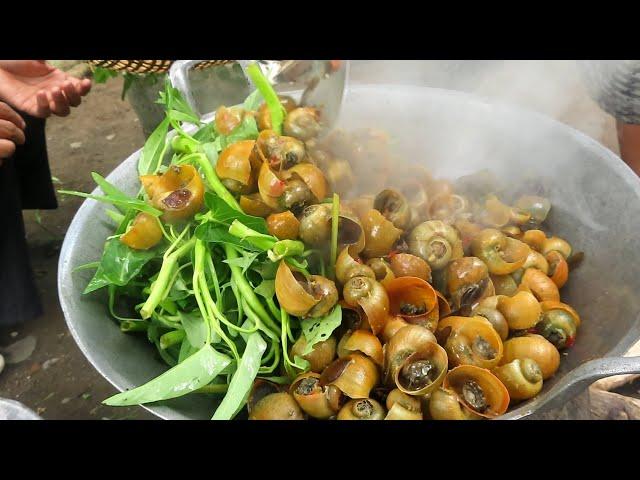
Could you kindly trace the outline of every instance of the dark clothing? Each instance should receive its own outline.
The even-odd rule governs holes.
[[[0,168],[0,224],[3,230],[0,236],[0,326],[9,326],[25,322],[42,314],[42,307],[33,276],[26,240],[22,209],[57,209],[57,202],[51,178],[46,147],[45,120],[35,118],[20,112],[26,123],[25,133],[26,141],[24,145],[18,146],[13,157],[4,160]]]

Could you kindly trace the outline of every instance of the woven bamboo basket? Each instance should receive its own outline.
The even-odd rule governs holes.
[[[158,73],[167,73],[175,60],[89,60],[88,63],[94,67],[99,67],[111,70],[123,72],[139,74]],[[235,60],[206,60],[193,67],[198,70],[203,70],[207,68],[235,63]]]

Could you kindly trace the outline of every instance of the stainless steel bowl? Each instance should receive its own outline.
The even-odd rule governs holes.
[[[419,87],[392,85],[357,85],[348,90],[339,123],[344,128],[377,127],[389,131],[406,157],[431,169],[435,175],[454,178],[488,168],[507,186],[527,181],[542,185],[553,206],[548,227],[587,254],[583,265],[573,273],[562,293],[565,300],[576,308],[584,319],[575,345],[563,358],[559,371],[545,386],[541,394],[500,418],[517,419],[563,404],[598,378],[615,374],[640,373],[640,358],[619,358],[640,336],[640,280],[635,264],[640,247],[640,180],[617,156],[597,142],[567,126],[542,115],[457,92]],[[154,349],[144,338],[121,333],[116,323],[109,318],[105,298],[99,294],[83,296],[82,292],[91,277],[91,271],[72,272],[76,266],[99,259],[104,240],[111,232],[103,213],[104,206],[88,199],[81,206],[69,228],[60,256],[58,279],[60,301],[70,330],[82,351],[98,371],[120,391],[140,385],[163,372],[167,368],[155,355]],[[193,395],[144,408],[165,419],[208,419],[216,408],[211,397]],[[125,160],[107,179],[133,195],[139,188],[136,171],[139,150]]]

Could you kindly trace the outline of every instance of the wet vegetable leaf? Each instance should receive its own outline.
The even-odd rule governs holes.
[[[258,110],[261,105],[263,101],[262,95],[259,90],[255,90],[246,98],[243,104],[243,109],[246,111],[254,111]]]
[[[216,135],[214,128],[215,125],[213,121],[208,123],[203,126],[195,133],[191,136],[196,140],[203,142],[210,142]]]
[[[182,113],[185,117],[189,118],[190,123],[195,123],[199,122],[199,117],[188,104],[180,92],[176,88],[172,86],[168,76],[165,81],[165,90],[160,92],[160,98],[156,103],[164,105],[167,112],[174,110]]]
[[[268,346],[257,331],[250,335],[239,365],[231,380],[227,393],[212,418],[212,420],[229,420],[235,417],[244,405],[260,367],[262,356]]]
[[[87,294],[100,289],[107,286],[111,284],[111,282],[105,275],[103,270],[101,266],[99,266],[95,273],[93,277],[83,292],[83,294]]]
[[[145,264],[157,255],[156,250],[149,250],[145,251],[132,249],[123,243],[117,237],[107,240],[100,265],[104,276],[110,283],[120,286],[124,286],[141,271]]]
[[[314,345],[322,341],[326,340],[341,323],[342,317],[342,310],[340,305],[336,305],[332,311],[324,317],[318,318],[311,318],[302,320],[301,325],[307,344],[306,348],[302,355],[306,355],[312,351]]]
[[[178,310],[178,315],[180,318],[181,323],[185,331],[189,343],[194,347],[198,349],[203,347],[206,343],[208,330],[205,321],[199,311],[187,313]]]
[[[253,266],[253,270],[259,274],[265,280],[271,280],[275,279],[278,267],[278,263],[270,262],[262,262],[261,264]]]
[[[112,184],[107,181],[104,177],[95,172],[92,172],[91,175],[95,183],[101,188],[105,195],[109,195],[111,196],[118,197],[129,198],[124,192],[120,190]]]
[[[208,222],[200,225],[196,228],[195,233],[196,237],[204,242],[213,243],[230,244],[251,251],[260,252],[261,250],[245,241],[238,238],[230,234],[226,225],[212,222]]]
[[[152,207],[142,200],[134,199],[128,197],[124,197],[107,195],[104,196],[89,194],[82,192],[63,190],[57,190],[60,194],[77,196],[92,199],[103,203],[110,204],[126,209],[129,208],[150,214],[154,216],[158,216],[162,215],[162,212]]]
[[[219,146],[217,142],[210,142],[202,144],[202,149],[210,163],[215,168],[218,158],[218,148]]]
[[[139,175],[143,175],[152,174],[156,172],[160,165],[162,160],[162,152],[164,151],[166,144],[166,138],[170,122],[170,118],[166,117],[156,128],[149,137],[145,143],[138,162],[138,171]]]
[[[228,146],[243,140],[254,140],[258,137],[259,131],[255,119],[251,116],[245,116],[241,123],[228,135],[220,135],[220,146],[223,151]]]
[[[242,256],[234,259],[226,259],[222,261],[231,266],[236,266],[242,269],[243,273],[247,271],[255,261],[260,254],[260,252],[242,252]]]
[[[254,289],[256,294],[260,295],[266,299],[272,299],[275,294],[275,280],[263,280],[259,286]]]
[[[226,367],[231,363],[231,359],[215,350],[210,345],[206,345],[177,365],[144,385],[111,397],[102,403],[112,406],[125,406],[142,404],[175,398],[189,393],[209,383]]]
[[[232,208],[223,200],[218,196],[210,192],[205,192],[205,204],[212,214],[216,221],[230,225],[236,219],[248,227],[262,234],[268,234],[266,222],[263,218],[247,215]]]
[[[198,351],[198,349],[194,348],[186,337],[182,342],[179,353],[178,359],[178,363],[181,363],[192,355]]]

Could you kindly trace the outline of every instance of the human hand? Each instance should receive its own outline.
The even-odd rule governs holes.
[[[86,95],[91,87],[91,80],[74,78],[40,60],[28,60],[10,61],[2,60],[0,64],[0,98],[14,107],[36,117],[45,118],[53,114],[64,117],[70,113],[70,107],[75,107],[81,104],[81,97]]]
[[[0,102],[0,166],[3,158],[8,158],[15,152],[16,144],[20,145],[25,143],[24,129],[26,125],[23,119],[10,106],[3,102]]]

